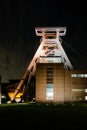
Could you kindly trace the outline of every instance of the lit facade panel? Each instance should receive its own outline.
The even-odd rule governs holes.
[[[38,71],[40,65],[42,64],[38,63],[37,66],[36,71],[37,69],[36,74],[36,102],[42,101],[43,102],[64,102],[64,86],[65,88],[64,79],[65,81],[64,77],[65,69],[64,71],[64,67],[61,63],[61,65],[58,63],[59,64],[55,63],[51,64],[49,63],[45,64],[47,63],[43,63],[44,66],[43,71],[42,73],[38,74],[39,73],[39,69]],[[42,77],[43,74],[44,75],[44,79],[39,78]],[[38,84],[38,81],[39,83],[41,79],[41,84]],[[60,75],[58,74],[59,72],[60,74]],[[59,70],[58,68],[59,65]]]
[[[43,63],[62,63],[61,57],[48,57],[44,58],[40,58],[40,62]]]

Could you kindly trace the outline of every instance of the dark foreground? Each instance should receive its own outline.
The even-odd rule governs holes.
[[[55,105],[51,104],[50,105],[46,104],[2,104],[0,107],[0,127],[4,129],[4,128],[9,129],[19,129],[36,130],[40,130],[44,129],[44,130],[48,129],[55,130],[62,130],[60,129],[69,130],[80,130],[78,129],[85,130],[85,129],[87,130],[87,105],[85,104],[77,104],[79,105],[73,104],[59,104]]]

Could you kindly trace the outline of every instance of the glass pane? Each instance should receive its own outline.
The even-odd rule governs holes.
[[[53,100],[53,84],[47,84],[46,89],[46,99],[49,100]]]
[[[49,71],[47,71],[47,77],[53,77],[53,72]]]
[[[85,100],[87,100],[87,96],[85,96]]]

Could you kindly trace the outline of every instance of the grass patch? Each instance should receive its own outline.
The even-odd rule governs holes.
[[[19,126],[25,126],[26,124],[26,127],[31,126],[32,126],[32,128],[36,126],[36,128],[41,127],[38,125],[42,125],[43,127],[41,129],[47,126],[48,124],[49,128],[54,127],[52,128],[56,127],[60,128],[60,129],[64,127],[64,128],[69,129],[74,128],[72,129],[79,128],[83,128],[81,127],[85,124],[87,117],[87,104],[39,104],[21,103],[14,103],[10,104],[1,104],[0,107],[0,116],[2,120],[2,124],[4,128],[4,121],[7,125],[9,122],[15,127],[14,123],[15,124]]]

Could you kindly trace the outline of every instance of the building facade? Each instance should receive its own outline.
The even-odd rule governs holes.
[[[86,102],[87,98],[87,71],[83,70],[65,70],[64,68],[64,64],[62,63],[38,63],[36,69],[36,92],[35,99],[36,97],[36,102],[51,103],[57,103],[74,102]]]

